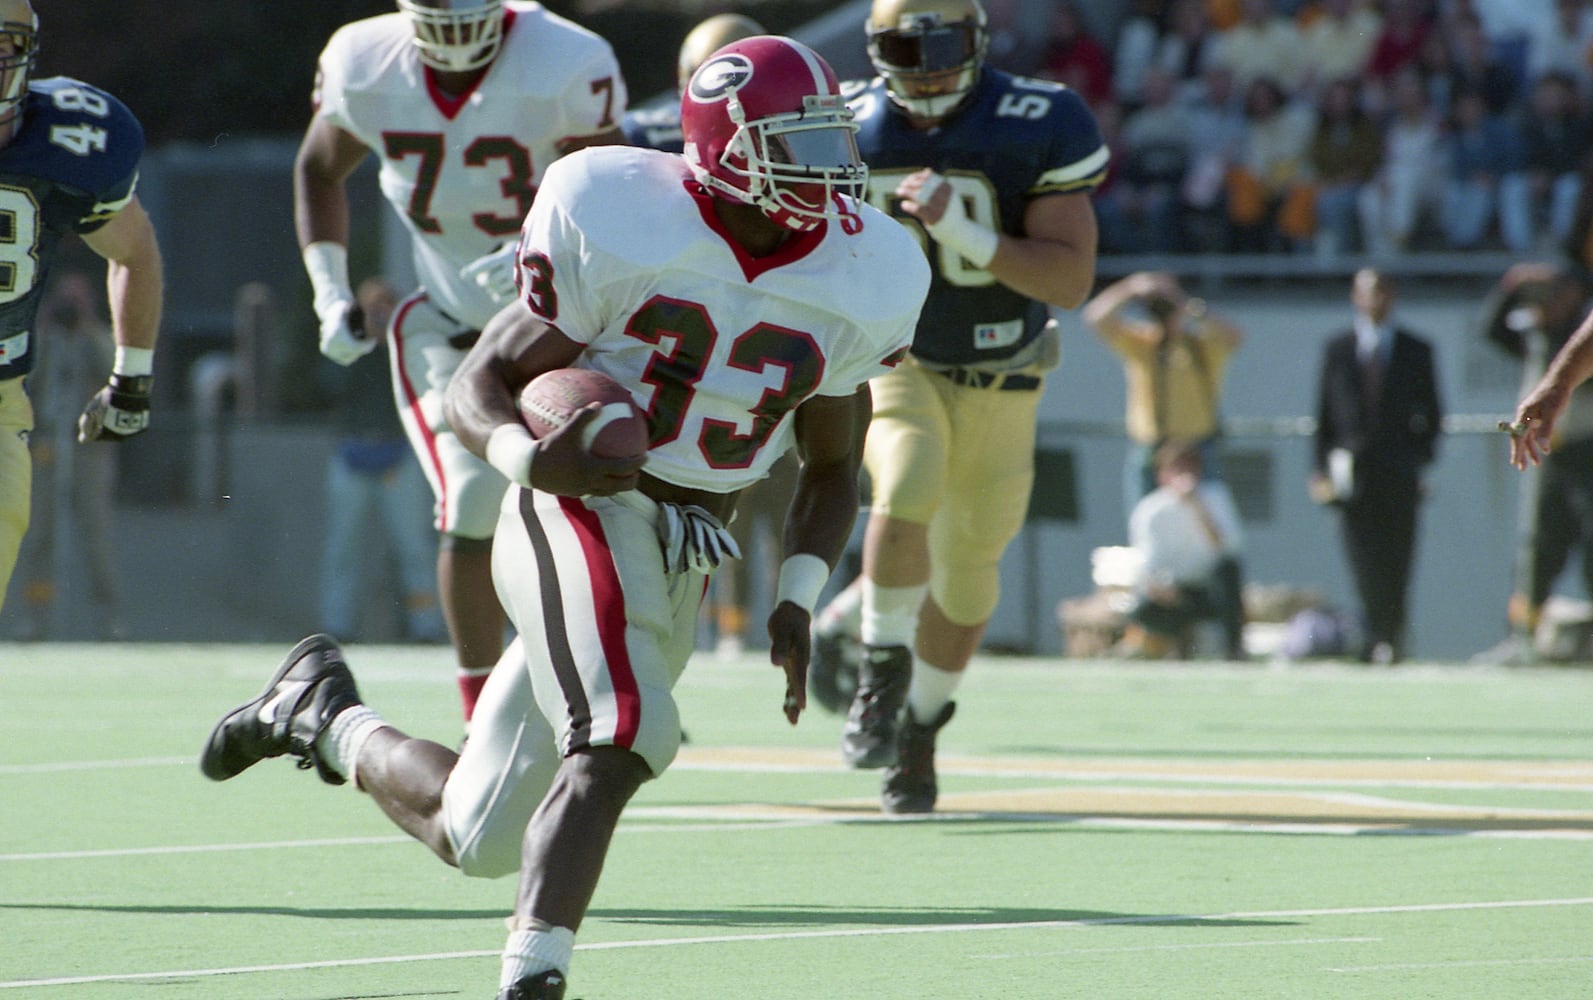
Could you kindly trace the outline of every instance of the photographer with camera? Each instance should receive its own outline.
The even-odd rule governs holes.
[[[1221,397],[1224,374],[1233,353],[1242,343],[1242,332],[1230,321],[1207,310],[1205,301],[1188,295],[1173,275],[1164,272],[1136,272],[1106,287],[1083,309],[1083,319],[1123,361],[1126,380],[1126,430],[1129,441],[1124,473],[1124,515],[1157,486],[1155,456],[1157,449],[1171,439],[1192,442],[1199,450],[1204,479],[1220,480]]]

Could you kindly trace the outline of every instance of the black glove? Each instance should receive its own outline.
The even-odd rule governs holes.
[[[152,375],[130,376],[113,373],[105,386],[89,401],[78,421],[78,442],[98,440],[119,441],[144,431],[149,425]]]

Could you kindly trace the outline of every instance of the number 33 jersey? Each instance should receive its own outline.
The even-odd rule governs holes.
[[[381,191],[410,232],[417,277],[437,307],[466,327],[480,328],[498,308],[488,293],[459,275],[459,269],[515,237],[531,205],[544,170],[558,155],[561,140],[593,135],[617,126],[628,99],[616,58],[606,40],[532,3],[507,4],[501,49],[475,88],[454,98],[437,88],[433,71],[420,62],[410,21],[398,11],[353,22],[336,31],[321,54],[314,100],[317,115],[352,135],[379,156]]]
[[[1008,358],[1039,335],[1048,317],[1048,307],[996,281],[992,275],[931,240],[922,224],[902,211],[894,192],[902,179],[924,167],[944,175],[972,219],[1003,233],[1022,235],[1026,208],[1033,198],[1062,193],[1090,193],[1103,180],[1110,156],[1092,113],[1077,92],[1053,82],[1023,78],[986,66],[966,105],[934,130],[916,130],[890,101],[883,80],[877,78],[848,95],[859,124],[858,145],[869,170],[868,201],[905,224],[929,255],[934,277],[912,352],[918,358],[943,365],[966,365]]]
[[[0,381],[27,374],[33,369],[32,331],[47,275],[62,237],[69,233],[90,233],[101,226],[132,200],[144,144],[142,128],[127,107],[106,92],[71,78],[59,77],[31,82],[24,104],[21,129],[0,152],[0,308]]]
[[[846,202],[856,214],[789,237],[773,254],[754,258],[728,236],[713,210],[713,198],[696,182],[682,156],[632,147],[604,146],[577,151],[552,166],[528,219],[520,248],[519,288],[533,312],[587,348],[577,364],[607,373],[626,385],[648,416],[651,445],[645,471],[659,479],[691,488],[728,494],[754,484],[794,442],[793,411],[812,395],[847,396],[905,356],[930,278],[923,254],[901,226],[865,204]]]

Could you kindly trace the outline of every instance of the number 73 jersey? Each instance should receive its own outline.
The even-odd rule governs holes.
[[[33,366],[33,329],[47,275],[63,235],[96,231],[132,199],[144,143],[142,127],[126,106],[102,90],[68,77],[32,81],[23,107],[21,129],[0,152],[0,381],[29,373]]]
[[[858,145],[869,170],[868,201],[898,219],[915,236],[929,259],[934,279],[913,345],[914,356],[934,363],[957,366],[1003,361],[1039,335],[1048,317],[1048,307],[996,281],[994,277],[931,239],[923,225],[903,211],[894,190],[905,177],[927,167],[944,175],[972,219],[999,232],[1021,236],[1025,211],[1032,199],[1056,194],[1092,192],[1105,177],[1109,154],[1092,113],[1077,92],[1053,82],[1020,77],[986,66],[965,105],[935,129],[918,130],[890,100],[882,78],[847,90],[859,125]]]

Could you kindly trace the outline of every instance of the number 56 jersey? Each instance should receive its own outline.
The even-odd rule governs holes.
[[[21,129],[0,152],[0,278],[0,381],[27,374],[33,367],[32,333],[45,281],[62,238],[69,233],[89,233],[99,228],[132,200],[144,144],[143,129],[127,107],[106,92],[71,78],[59,77],[31,82],[23,105]]]
[[[1031,200],[1048,195],[1092,191],[1104,178],[1110,155],[1092,113],[1077,92],[1054,82],[1019,77],[985,65],[967,103],[934,130],[913,129],[904,113],[890,102],[883,79],[876,78],[848,96],[860,127],[858,145],[870,172],[868,201],[899,219],[916,237],[933,265],[933,281],[913,349],[914,356],[937,364],[958,366],[1005,360],[1040,335],[1049,314],[1045,304],[1024,296],[931,239],[922,224],[902,211],[894,190],[905,177],[924,167],[943,174],[974,220],[1003,233],[1022,235],[1025,211]]]
[[[713,209],[714,198],[701,187],[682,156],[634,147],[606,146],[580,150],[550,166],[521,238],[519,288],[533,312],[587,348],[576,364],[606,373],[626,385],[647,415],[651,445],[645,471],[659,479],[689,488],[729,494],[756,483],[794,442],[794,410],[811,395],[846,396],[905,357],[929,282],[925,256],[901,226],[869,206],[847,200],[848,217],[790,236],[773,254],[755,258],[729,237]]]

